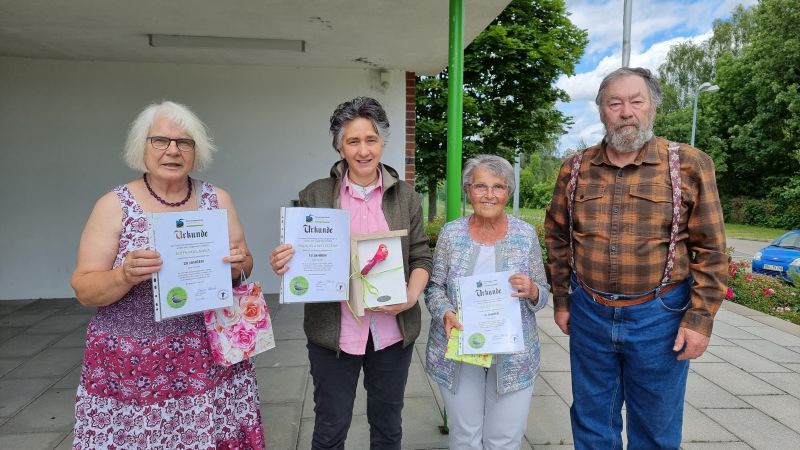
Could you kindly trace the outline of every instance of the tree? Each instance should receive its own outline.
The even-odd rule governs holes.
[[[571,74],[587,43],[587,33],[573,25],[569,20],[563,0],[513,0],[499,16],[465,49],[464,74],[464,140],[462,153],[465,159],[478,152],[497,154],[512,160],[516,153],[527,155],[550,150],[570,121],[555,108],[557,100],[568,101],[567,93],[553,85],[561,74]],[[417,78],[417,129],[416,156],[417,188],[434,196],[438,183],[445,179],[446,144],[447,70],[435,76]]]

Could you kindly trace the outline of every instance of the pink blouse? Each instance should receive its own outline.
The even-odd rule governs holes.
[[[345,301],[340,304],[341,312],[341,331],[339,343],[341,350],[352,355],[365,355],[368,338],[371,331],[375,351],[380,350],[403,340],[395,315],[381,313],[374,313],[365,309],[365,316],[360,318],[361,323],[357,322]],[[360,188],[349,181],[347,171],[344,175],[340,190],[341,208],[350,212],[350,236],[385,231],[390,231],[382,210],[382,199],[383,193],[381,172],[378,173],[377,187],[367,193],[366,199]]]

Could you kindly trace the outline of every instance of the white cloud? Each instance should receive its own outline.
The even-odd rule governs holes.
[[[567,0],[567,8],[575,25],[588,30],[590,42],[580,66],[590,68],[571,77],[561,77],[556,84],[570,95],[572,102],[559,105],[559,110],[572,117],[574,124],[560,142],[560,149],[575,148],[582,141],[587,144],[597,143],[603,137],[603,130],[594,101],[602,77],[621,66],[621,50],[624,0]],[[698,43],[710,38],[714,19],[728,17],[737,4],[747,7],[756,4],[757,0],[664,0],[637,1],[633,0],[631,28],[631,49],[630,66],[644,67],[656,72],[672,46],[688,40]]]

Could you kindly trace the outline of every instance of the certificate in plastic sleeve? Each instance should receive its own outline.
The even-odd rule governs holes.
[[[348,300],[350,268],[350,239],[349,212],[342,209],[290,207],[281,207],[281,242],[291,244],[294,249],[294,255],[288,264],[289,269],[282,277],[279,299],[281,303],[298,303],[344,301]]]
[[[147,213],[150,247],[159,252],[162,260],[161,270],[153,275],[152,280],[155,320],[159,321],[170,318],[233,305],[232,285],[230,264],[223,262],[223,258],[230,254],[227,213],[225,209],[154,213]]]
[[[511,296],[513,290],[508,280],[514,274],[513,270],[503,272],[487,273],[458,278],[460,305],[463,329],[461,333],[460,349],[462,354],[491,354],[520,352],[524,350],[524,344],[520,304],[520,299]]]

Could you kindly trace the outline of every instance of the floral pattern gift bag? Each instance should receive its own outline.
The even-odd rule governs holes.
[[[233,289],[234,301],[233,306],[204,312],[204,319],[210,344],[215,362],[224,366],[230,366],[265,351],[275,347],[275,341],[268,308],[263,296],[260,282],[243,283]]]

